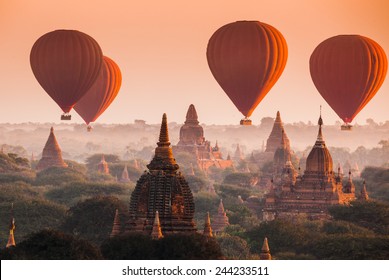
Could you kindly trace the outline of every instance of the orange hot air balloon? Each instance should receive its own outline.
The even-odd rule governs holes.
[[[100,71],[99,75],[93,85],[74,107],[75,111],[81,116],[88,126],[88,131],[92,130],[91,129],[90,122],[94,122],[109,106],[113,101],[117,95],[120,89],[122,80],[121,72],[117,64],[111,59],[105,56],[103,58],[103,64]]]
[[[72,108],[82,97],[93,84],[98,76],[102,64],[103,58],[101,49],[97,42],[90,36],[79,31],[73,30],[55,30],[40,37],[34,44],[31,50],[30,57],[30,62],[33,73],[41,86],[49,95],[61,108],[65,114],[60,119],[70,119],[69,112]]]
[[[386,56],[381,46],[374,41],[366,37],[358,35],[338,35],[325,40],[316,47],[310,58],[310,71],[312,80],[321,95],[331,107],[345,123],[342,127],[342,130],[351,130],[350,123],[354,118],[366,105],[375,95],[385,79],[388,65]]]
[[[279,78],[285,67],[288,53],[286,41],[280,32],[272,26],[258,21],[237,21],[239,22],[230,23],[219,28],[212,36],[209,41],[207,49],[207,58],[209,67],[214,77],[219,84],[237,108],[245,117],[240,124],[251,124],[251,120],[247,120],[257,106],[270,90]]]

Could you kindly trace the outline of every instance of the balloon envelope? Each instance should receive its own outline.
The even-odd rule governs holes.
[[[103,58],[103,64],[101,68],[100,72],[94,84],[93,85],[74,107],[75,111],[80,115],[87,124],[96,120],[109,106],[113,101],[117,95],[120,89],[122,80],[121,72],[117,64],[111,59],[105,56]]]
[[[216,80],[237,108],[244,116],[249,117],[257,106],[276,82],[282,73],[286,64],[287,58],[287,45],[285,40],[281,33],[275,28],[270,25],[256,21],[240,21],[221,26],[212,36],[209,41],[207,49],[207,58],[209,67]]]
[[[373,97],[381,86],[385,78],[387,70],[387,59],[382,47],[372,40],[366,37],[358,35],[339,35],[331,38],[324,41],[317,46],[310,57],[310,71],[312,80],[320,94],[345,123],[351,122],[354,118]]]
[[[30,62],[33,73],[42,87],[49,95],[61,108],[63,112],[68,113],[74,105],[86,92],[93,84],[99,73],[103,60],[101,48],[98,44],[91,36],[76,30],[55,30],[40,37],[34,44],[31,50],[30,57]]]

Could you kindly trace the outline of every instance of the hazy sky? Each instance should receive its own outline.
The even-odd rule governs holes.
[[[29,64],[29,56],[32,45],[42,34],[58,29],[77,29],[90,35],[98,41],[105,55],[115,60],[121,69],[123,77],[123,84],[118,96],[109,109],[100,117],[99,122],[114,123],[127,123],[137,119],[144,119],[149,123],[159,123],[163,112],[167,112],[169,121],[183,122],[189,104],[193,103],[198,111],[200,122],[220,124],[237,124],[242,116],[214,79],[208,67],[206,56],[206,49],[209,38],[222,25],[239,20],[259,20],[274,26],[283,34],[287,42],[289,52],[286,67],[281,77],[252,115],[253,124],[259,124],[261,117],[272,116],[280,109],[284,122],[317,121],[319,105],[323,105],[323,118],[329,124],[340,120],[316,90],[311,80],[309,70],[309,57],[316,46],[325,39],[340,34],[359,34],[375,39],[389,55],[389,1],[385,0],[277,0],[248,0],[230,1],[226,0],[186,1],[181,0],[149,1],[115,0],[104,1],[62,0],[0,0],[0,90],[1,100],[0,122],[58,122],[61,111],[35,80]],[[378,93],[354,120],[362,125],[370,116],[377,121],[389,120],[389,82],[385,81]],[[73,121],[82,122],[73,110]]]

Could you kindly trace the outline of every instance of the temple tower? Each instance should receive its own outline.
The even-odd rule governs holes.
[[[62,153],[59,145],[54,134],[54,130],[53,127],[51,127],[49,136],[47,141],[43,149],[42,156],[37,165],[36,168],[39,171],[46,169],[50,167],[67,167],[67,164],[63,161],[62,157]]]
[[[129,219],[127,223],[127,231],[139,231],[151,234],[157,210],[159,216],[160,226],[164,235],[182,232],[196,232],[196,226],[194,220],[194,213],[195,207],[193,197],[190,188],[183,175],[179,171],[179,167],[174,158],[170,145],[168,131],[166,114],[164,114],[162,120],[159,139],[154,157],[147,166],[148,170],[139,179],[134,190],[131,195],[129,210]]]
[[[128,173],[127,165],[126,163],[122,172],[120,181],[123,182],[130,182],[129,174]]]
[[[213,222],[213,230],[215,233],[223,231],[225,227],[229,225],[229,220],[226,214],[222,200],[221,198],[218,209],[218,212],[216,216],[214,217]]]
[[[195,108],[193,104],[190,104],[186,116],[186,120],[183,126],[181,127],[180,132],[180,139],[177,145],[179,146],[182,145],[203,145],[205,141],[203,128],[199,125],[198,116]]]
[[[284,138],[285,144],[288,149],[290,149],[290,143],[288,138],[284,130],[283,124],[280,116],[280,112],[278,110],[277,113],[275,121],[271,132],[268,139],[267,140],[266,148],[265,152],[270,152],[274,153],[280,145],[281,141],[281,137],[284,136]]]
[[[108,164],[105,160],[105,157],[103,153],[101,160],[98,165],[98,172],[100,173],[109,174],[109,169]]]
[[[116,209],[114,218],[113,227],[110,236],[110,238],[112,238],[116,236],[120,235],[121,231],[121,225],[120,220],[119,213],[118,209]]]
[[[207,212],[207,215],[205,221],[203,235],[209,237],[213,237],[213,234],[211,226],[210,217],[209,212]]]
[[[14,235],[15,225],[15,221],[13,211],[13,205],[12,203],[11,210],[11,216],[9,228],[9,236],[7,244],[6,243],[6,248],[11,247],[17,246],[16,245]]]

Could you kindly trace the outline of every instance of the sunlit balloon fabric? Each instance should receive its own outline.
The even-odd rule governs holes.
[[[88,126],[90,122],[94,122],[109,106],[113,101],[117,95],[120,89],[122,80],[121,72],[117,64],[111,59],[105,56],[103,58],[103,65],[100,72],[98,77],[92,87],[88,91],[74,107],[75,111],[82,117]]]
[[[212,36],[209,41],[207,49],[207,58],[209,67],[216,80],[237,108],[245,117],[249,117],[257,106],[277,81],[285,68],[288,54],[286,41],[280,32],[272,26],[262,22],[256,21],[239,21],[222,26]]]
[[[72,108],[76,102],[80,100],[93,84],[98,76],[103,60],[102,50],[98,44],[91,36],[76,30],[55,30],[40,37],[34,44],[31,50],[30,57],[30,62],[32,70],[39,83],[54,101],[60,106],[64,113],[68,113]]]
[[[381,46],[373,40],[363,36],[357,35],[339,35],[325,40],[316,47],[310,58],[310,71],[313,82],[321,95],[332,108],[345,123],[350,123],[354,118],[375,95],[385,79],[388,65],[386,56]]]

